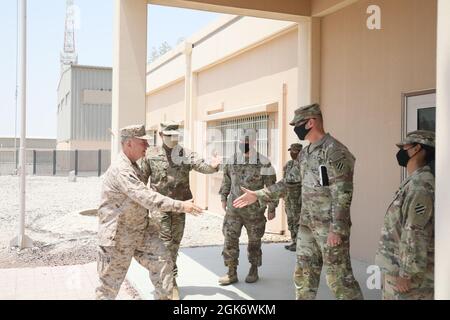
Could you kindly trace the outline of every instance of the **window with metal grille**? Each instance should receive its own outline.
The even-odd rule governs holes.
[[[224,120],[208,125],[209,136],[209,140],[213,145],[213,149],[225,157],[229,157],[239,150],[238,145],[239,140],[244,133],[244,130],[249,129],[255,129],[257,142],[256,145],[257,152],[269,158],[269,114],[263,114],[261,115],[249,116]]]

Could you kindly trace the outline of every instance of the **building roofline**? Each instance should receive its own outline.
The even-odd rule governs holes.
[[[241,16],[227,14],[223,14],[223,15],[206,26],[193,34],[186,39],[181,43],[171,50],[167,52],[163,55],[159,57],[154,61],[147,64],[147,75],[159,68],[168,63],[183,53],[185,49],[185,43],[190,43],[194,46],[200,43],[226,28],[236,22],[242,18]]]
[[[112,71],[112,67],[98,66],[89,65],[85,65],[73,64],[75,65],[70,65],[70,67],[65,69],[60,75],[59,82],[58,80],[57,90],[59,90],[61,82],[63,76],[68,70],[75,69],[92,69],[101,70]]]
[[[249,18],[249,24],[259,20],[258,24],[263,24],[268,26],[263,35],[260,35],[256,38],[249,38],[243,43],[236,42],[235,48],[216,57],[210,57],[200,64],[198,59],[192,63],[192,72],[199,73],[253,49],[283,35],[298,29],[298,23],[290,21],[276,21],[273,19],[267,19],[248,17],[226,15],[212,24],[201,30],[192,36],[187,40],[187,44],[192,44],[192,51],[196,48],[201,48],[201,44],[209,39],[213,39],[219,34],[231,26],[242,21],[246,24],[248,22],[242,18]],[[147,64],[147,69],[146,76],[147,84],[146,95],[156,92],[184,79],[184,74],[177,73],[167,79],[161,80],[154,79],[149,86],[149,77],[153,77],[157,72],[185,54],[186,47],[186,43],[182,43],[150,64]],[[234,28],[231,34],[237,32]]]
[[[108,70],[112,70],[112,67],[99,66],[87,65],[80,65],[76,64],[78,65],[73,65],[70,67],[75,68],[92,69]]]

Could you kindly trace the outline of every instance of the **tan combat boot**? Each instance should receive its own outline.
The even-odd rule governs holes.
[[[175,277],[173,280],[173,284],[172,299],[170,300],[180,300],[179,291]]]
[[[258,267],[255,265],[251,265],[251,267],[247,276],[245,280],[245,282],[249,283],[253,283],[255,282],[259,279],[258,274]]]
[[[229,266],[229,270],[227,274],[219,279],[219,285],[224,286],[232,284],[238,282],[237,271],[237,267],[235,266]]]

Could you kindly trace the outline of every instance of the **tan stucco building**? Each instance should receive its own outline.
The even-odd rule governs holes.
[[[269,157],[277,170],[277,175],[281,176],[282,167],[288,155],[287,148],[276,148],[295,140],[292,130],[286,130],[286,114],[293,115],[297,101],[297,52],[298,32],[296,23],[230,15],[226,15],[220,20],[191,37],[177,48],[148,66],[147,83],[147,107],[146,118],[147,128],[157,131],[161,121],[171,120],[183,122],[193,129],[185,131],[184,144],[207,158],[212,155],[204,150],[207,143],[212,141],[213,130],[217,131],[215,149],[223,156],[229,156],[222,147],[230,137],[226,137],[226,129],[231,130],[232,140],[237,140],[233,133],[239,128],[253,126],[265,130],[269,138],[259,142],[260,151]],[[192,186],[197,202],[212,212],[222,213],[220,198],[218,193],[223,177],[222,172],[211,176],[192,173],[193,182]],[[268,231],[279,233],[287,231],[284,215],[280,209],[277,219],[268,225]],[[186,85],[186,77],[191,84]],[[185,97],[191,101],[186,103]]]
[[[296,141],[292,130],[287,124],[297,106],[317,102],[322,105],[327,130],[347,145],[357,158],[354,200],[352,206],[352,257],[369,263],[373,261],[384,213],[402,178],[402,173],[395,161],[396,143],[406,132],[433,123],[437,133],[436,188],[436,299],[450,298],[450,256],[445,246],[449,241],[450,218],[448,212],[450,201],[445,194],[450,178],[445,166],[450,158],[448,143],[450,103],[450,2],[445,0],[281,0],[277,1],[173,0],[116,0],[112,132],[117,134],[119,127],[146,119],[148,129],[154,129],[161,120],[183,120],[186,128],[185,145],[194,149],[199,140],[197,132],[206,131],[207,126],[227,125],[226,120],[253,119],[262,115],[268,127],[277,128],[279,135],[270,138],[274,147],[268,147],[269,156],[274,158],[279,173],[288,156],[287,144]],[[247,17],[226,16],[215,25],[188,39],[188,45],[182,46],[146,67],[146,36],[148,3],[214,11]],[[215,193],[221,178],[195,176],[193,186],[197,201],[212,211],[220,211]],[[274,232],[285,230],[285,222],[280,218],[268,226]],[[118,140],[112,139],[113,156],[118,152]],[[269,18],[273,20],[259,20],[251,17]]]

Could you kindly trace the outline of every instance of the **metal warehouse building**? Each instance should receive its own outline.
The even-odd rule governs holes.
[[[111,137],[110,133],[111,123],[112,79],[112,68],[91,66],[86,66],[73,64],[69,66],[62,72],[57,91],[58,102],[57,105],[57,150],[109,150],[111,145]]]

